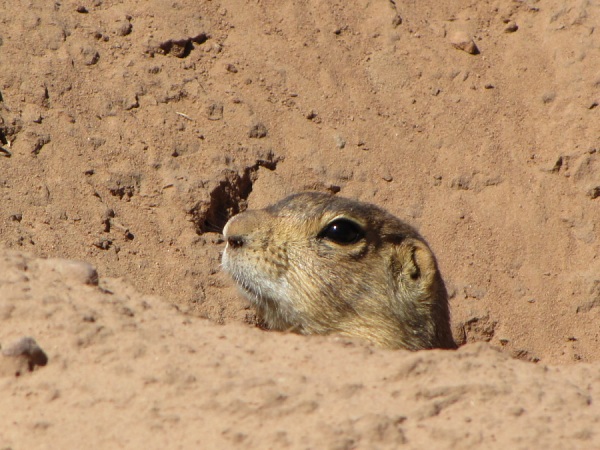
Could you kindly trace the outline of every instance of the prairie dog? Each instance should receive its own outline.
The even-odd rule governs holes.
[[[292,195],[265,209],[247,211],[230,218],[223,231],[226,245],[221,264],[256,309],[260,320],[266,328],[303,334],[337,334],[365,339],[381,347],[415,350],[437,348],[457,348],[451,334],[447,294],[433,254],[424,240],[415,229],[377,206],[323,193],[307,192]]]

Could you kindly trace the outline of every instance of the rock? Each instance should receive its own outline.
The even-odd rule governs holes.
[[[589,296],[588,300],[584,302],[577,306],[576,311],[578,313],[586,313],[596,308],[600,307],[600,280],[595,280],[592,285],[589,291]]]
[[[124,172],[126,173],[112,173],[106,182],[106,186],[111,195],[117,197],[121,200],[129,201],[135,195],[140,192],[141,176],[137,173]]]
[[[137,94],[132,94],[122,99],[121,103],[124,110],[128,111],[132,109],[140,107],[139,106],[139,99]]]
[[[317,112],[314,110],[312,110],[308,112],[305,117],[309,120],[310,120],[316,123],[320,123],[321,121],[320,117],[319,117]]]
[[[385,172],[382,176],[382,179],[387,182],[391,182],[393,181],[393,177],[389,172]]]
[[[191,41],[188,39],[184,39],[182,40],[170,40],[165,42],[161,47],[166,54],[170,54],[178,58],[183,58],[189,55],[191,51],[192,47]]]
[[[527,361],[535,363],[539,361],[539,357],[536,356],[531,354],[531,352],[525,349],[515,349],[510,352],[511,356],[516,359],[519,359],[523,361]]]
[[[112,240],[104,238],[102,238],[92,243],[94,246],[102,250],[108,250],[112,245]]]
[[[518,26],[514,21],[510,20],[509,20],[505,22],[505,26],[504,31],[506,33],[512,33],[517,31],[518,30]]]
[[[125,36],[129,35],[132,31],[133,30],[133,26],[130,21],[126,21],[119,24],[118,24],[115,30],[115,33],[119,36]]]
[[[31,132],[27,132],[24,137],[23,144],[27,146],[30,153],[36,156],[40,153],[43,147],[52,141],[50,135],[44,134],[39,134]]]
[[[46,354],[32,337],[22,337],[11,343],[2,349],[2,356],[10,358],[0,360],[0,376],[5,376],[10,375],[19,376],[24,373],[33,371],[36,366],[44,366],[48,363],[48,358]]]
[[[346,146],[346,140],[340,135],[335,135],[334,138],[335,143],[337,148],[342,149]]]
[[[472,188],[473,177],[469,175],[462,175],[453,179],[450,183],[450,187],[454,189],[461,190],[468,190]]]
[[[456,48],[464,51],[472,55],[476,55],[480,53],[478,48],[470,36],[466,32],[462,31],[457,31],[451,36],[450,41],[452,45]]]
[[[98,274],[95,268],[87,262],[55,258],[48,259],[39,261],[39,268],[42,270],[42,277],[59,278],[68,284],[81,284],[95,286],[98,284]]]
[[[223,104],[219,103],[211,103],[207,108],[207,116],[208,120],[214,121],[221,120],[223,117]]]
[[[542,95],[542,102],[545,104],[551,103],[555,99],[556,95],[554,92],[547,92]]]
[[[494,337],[498,322],[495,320],[490,319],[488,313],[483,315],[476,315],[457,325],[457,327],[462,327],[464,334],[464,341],[467,342],[479,341],[488,342]]]
[[[248,137],[251,138],[263,138],[267,136],[268,132],[268,131],[265,125],[261,123],[256,123],[250,127],[250,129],[248,133]]]
[[[194,48],[194,44],[200,45],[204,43],[208,40],[208,35],[205,33],[200,33],[193,37],[178,39],[169,39],[162,42],[157,45],[152,46],[148,49],[148,53],[152,54],[152,55],[156,53],[166,55],[171,55],[181,59],[187,57]]]
[[[551,173],[559,173],[565,164],[566,163],[565,159],[561,154],[552,165],[547,165],[549,166],[540,168],[541,171]]]
[[[84,64],[89,66],[94,65],[99,61],[100,55],[98,51],[94,48],[90,46],[85,45],[80,48],[80,56],[81,60]]]

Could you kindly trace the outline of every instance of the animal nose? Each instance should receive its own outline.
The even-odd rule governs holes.
[[[243,237],[238,235],[239,236],[231,236],[227,238],[227,241],[229,245],[233,248],[239,248],[243,246],[244,244],[244,239]]]
[[[269,215],[263,210],[255,210],[253,211],[246,211],[233,217],[228,221],[223,230],[223,234],[224,238],[227,242],[230,249],[238,249],[242,247],[248,247],[253,241],[257,239],[257,231],[263,229],[268,223]]]

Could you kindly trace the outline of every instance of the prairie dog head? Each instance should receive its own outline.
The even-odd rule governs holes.
[[[275,330],[289,330],[304,334],[326,334],[333,333],[362,338],[384,347],[415,350],[430,348],[456,348],[450,330],[447,294],[431,250],[415,229],[376,206],[326,194],[312,192],[292,195],[265,209],[244,212],[231,218],[222,231],[227,243],[221,264],[256,308],[259,317],[267,328]]]

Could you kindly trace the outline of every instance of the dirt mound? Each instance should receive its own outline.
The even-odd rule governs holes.
[[[35,448],[77,448],[93,436],[96,448],[188,448],[195,446],[225,448],[238,445],[253,448],[397,448],[405,444],[412,448],[470,448],[483,444],[500,448],[554,448],[587,447],[598,440],[595,424],[600,420],[600,406],[591,400],[600,388],[598,364],[567,367],[550,367],[517,361],[483,343],[469,344],[457,351],[434,351],[418,352],[376,350],[342,338],[305,337],[263,332],[238,324],[220,325],[184,314],[161,299],[140,294],[116,279],[98,279],[95,271],[86,263],[56,259],[40,260],[12,252],[0,254],[2,262],[0,316],[2,320],[1,343],[25,336],[33,337],[48,358],[43,367],[33,364],[14,373],[16,355],[5,352],[0,358],[1,407],[7,418],[0,434],[3,446]]]

